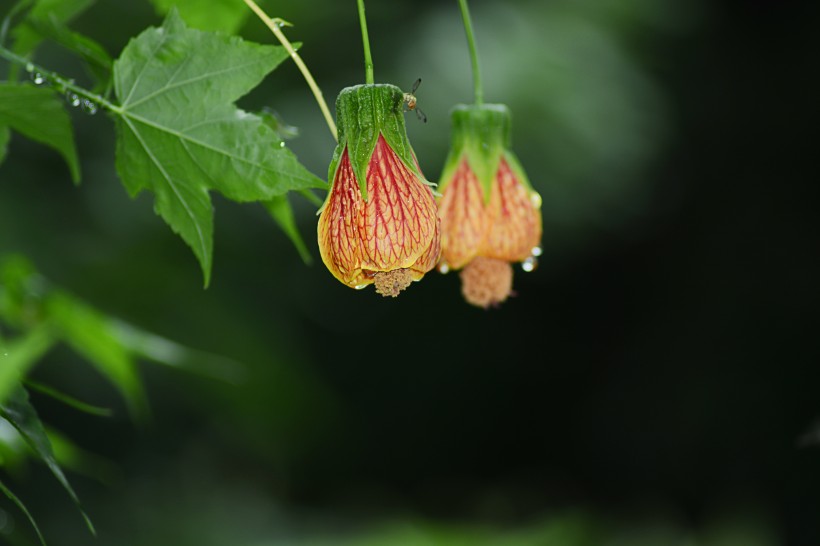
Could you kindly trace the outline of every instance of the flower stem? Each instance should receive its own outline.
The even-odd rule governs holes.
[[[303,75],[311,90],[324,116],[326,122],[335,140],[338,140],[337,129],[321,91],[301,58],[288,40],[281,31],[281,26],[293,26],[289,23],[279,18],[272,19],[252,0],[245,0],[245,2],[268,27],[288,52],[295,63]]]
[[[56,90],[62,93],[66,93],[70,92],[78,96],[87,99],[93,103],[115,113],[122,114],[123,111],[121,107],[109,101],[102,96],[74,84],[73,80],[67,79],[56,73],[48,70],[16,54],[0,45],[0,56],[8,61],[24,67],[26,71],[36,78],[35,83],[47,83],[54,86]]]
[[[366,74],[365,80],[367,84],[374,84],[373,64],[371,55],[365,15],[364,0],[357,0],[361,31],[362,34],[365,60],[365,66]]]
[[[467,0],[459,0],[460,7],[471,58],[474,89],[474,100],[476,105],[483,105],[483,90],[480,73],[478,54],[473,31],[472,24],[467,4]]]

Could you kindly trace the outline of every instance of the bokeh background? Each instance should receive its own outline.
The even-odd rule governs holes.
[[[15,135],[0,173],[0,254],[24,252],[47,278],[112,315],[228,362],[235,373],[226,381],[146,363],[142,367],[152,418],[140,425],[129,416],[115,389],[69,351],[55,351],[35,369],[34,378],[116,412],[112,418],[89,416],[33,394],[41,418],[87,452],[69,476],[100,534],[92,539],[71,501],[42,465],[28,464],[9,481],[40,524],[50,544],[246,546],[313,545],[761,545],[820,545],[820,411],[817,328],[810,323],[818,308],[817,133],[817,3],[680,0],[473,0],[472,9],[487,101],[506,103],[513,113],[513,147],[543,199],[543,254],[535,272],[514,274],[516,296],[495,310],[473,309],[461,299],[457,274],[431,274],[394,300],[347,289],[326,272],[314,243],[316,206],[296,195],[291,201],[315,261],[307,265],[261,206],[239,205],[216,196],[214,277],[206,290],[193,254],[153,212],[149,194],[130,200],[114,172],[113,123],[103,115],[73,114],[84,180],[75,188],[59,155]],[[456,1],[370,2],[367,11],[376,80],[407,88],[422,77],[416,94],[428,123],[407,114],[408,133],[426,176],[435,181],[448,149],[450,107],[473,101],[469,59]],[[330,103],[343,87],[363,82],[364,73],[355,1],[266,2],[262,8],[295,24],[288,31]],[[300,132],[289,144],[307,167],[323,178],[335,144],[296,66],[286,62],[239,104],[250,111],[269,107]],[[117,55],[132,36],[163,19],[151,2],[101,0],[72,24]],[[27,522],[10,502],[0,498],[0,543],[34,544]],[[54,47],[37,58],[43,65],[83,80],[72,58]],[[250,13],[236,31],[250,41],[274,43],[267,29]]]

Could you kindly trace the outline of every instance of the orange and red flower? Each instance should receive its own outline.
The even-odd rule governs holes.
[[[435,199],[429,185],[421,173],[406,135],[402,110],[403,93],[396,86],[368,84],[344,89],[337,100],[337,121],[339,129],[339,141],[329,171],[332,186],[320,211],[318,226],[318,239],[322,260],[333,275],[348,287],[361,288],[374,283],[377,292],[385,296],[396,296],[413,281],[419,280],[436,265],[440,256],[440,226]]]
[[[438,199],[442,233],[442,254],[439,266],[440,271],[461,270],[462,292],[468,302],[483,308],[502,303],[512,292],[512,263],[523,262],[530,266],[535,263],[534,254],[538,254],[542,230],[539,195],[532,188],[523,169],[509,146],[510,114],[504,105],[457,106],[452,113],[453,131],[451,148],[438,186],[442,197]]]

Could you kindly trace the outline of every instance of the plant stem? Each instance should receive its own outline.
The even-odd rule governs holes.
[[[365,80],[367,84],[374,84],[373,64],[371,55],[365,15],[364,0],[357,0],[361,31],[362,34],[365,60],[365,66],[366,74]]]
[[[468,43],[471,59],[473,76],[474,92],[474,101],[477,106],[483,104],[483,87],[482,87],[477,49],[476,45],[470,16],[467,4],[467,0],[459,0],[463,22]]]
[[[338,140],[337,129],[321,91],[301,58],[288,40],[281,31],[281,26],[293,26],[289,23],[279,18],[272,19],[252,0],[245,0],[245,2],[268,27],[288,52],[295,63],[303,75],[311,90],[324,116],[326,122],[335,140]]]
[[[0,45],[0,57],[4,58],[10,62],[17,64],[25,68],[27,72],[42,79],[42,83],[48,82],[49,84],[53,84],[56,90],[62,93],[70,92],[80,97],[86,98],[93,103],[115,113],[122,114],[123,112],[122,108],[112,103],[103,97],[88,90],[74,84],[73,80],[67,79],[56,73],[48,70],[16,54]]]

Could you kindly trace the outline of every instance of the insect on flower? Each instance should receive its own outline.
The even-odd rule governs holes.
[[[416,112],[418,119],[425,123],[427,122],[427,117],[417,106],[417,100],[415,93],[421,82],[421,78],[418,78],[412,87],[410,92],[404,92],[404,102],[407,110]]]

